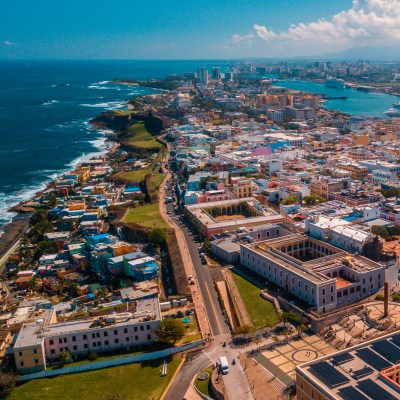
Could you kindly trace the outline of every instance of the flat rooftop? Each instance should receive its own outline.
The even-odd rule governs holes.
[[[301,365],[296,368],[297,374],[305,378],[325,394],[325,398],[339,400],[400,400],[400,390],[390,384],[381,372],[398,365],[400,358],[400,333],[394,334],[392,333],[383,337],[315,360]]]
[[[111,318],[115,320],[112,324],[104,326],[93,324],[99,318],[91,318],[61,323],[50,324],[47,319],[43,318],[36,321],[23,324],[14,347],[20,348],[39,345],[45,337],[52,337],[68,335],[69,334],[93,331],[97,329],[104,329],[110,327],[116,328],[123,327],[142,322],[143,318],[148,315],[152,315],[152,320],[161,318],[159,306],[158,298],[141,299],[136,301],[136,311],[132,313],[131,312],[112,314],[104,316],[102,318]]]

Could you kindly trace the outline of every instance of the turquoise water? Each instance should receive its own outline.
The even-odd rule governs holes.
[[[347,100],[329,100],[323,104],[324,108],[338,110],[351,115],[370,115],[374,116],[385,117],[384,113],[387,109],[392,108],[392,103],[399,101],[399,98],[395,96],[379,93],[371,92],[365,92],[344,88],[346,89],[339,89],[327,87],[324,84],[310,81],[278,81],[275,86],[280,86],[295,90],[300,90],[316,94],[325,94],[331,96],[347,96]]]

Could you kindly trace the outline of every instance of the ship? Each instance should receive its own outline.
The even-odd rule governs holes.
[[[400,101],[398,102],[393,103],[393,107],[396,109],[399,109],[400,107]]]
[[[388,116],[389,117],[400,117],[400,110],[395,108],[390,108],[390,109],[384,112],[384,114]]]
[[[343,89],[345,85],[345,83],[343,79],[340,79],[331,77],[327,77],[325,80],[325,86],[333,88]]]

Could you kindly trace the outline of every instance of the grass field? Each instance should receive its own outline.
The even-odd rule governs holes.
[[[161,378],[161,372],[163,360],[159,360],[140,364],[132,364],[76,374],[67,375],[58,377],[31,381],[16,388],[7,398],[7,400],[70,400],[83,399],[88,400],[107,399],[130,400],[134,399],[141,400],[147,400],[150,398],[159,399],[182,359],[178,356],[171,359],[168,365],[167,376]]]
[[[199,380],[197,376],[196,381],[194,382],[197,389],[202,393],[212,399],[215,399],[210,386],[210,382],[212,374],[212,368],[208,368],[204,370],[201,372],[206,372],[210,375],[207,379],[203,380]]]
[[[132,181],[133,182],[139,182],[144,180],[146,176],[152,172],[152,166],[150,166],[150,167],[142,169],[134,170],[126,172],[121,172],[115,175],[117,176],[117,177]]]
[[[273,303],[263,299],[260,295],[260,289],[252,283],[248,281],[238,274],[231,270],[234,280],[246,307],[248,313],[253,323],[255,328],[260,328],[268,324],[272,325],[280,321]]]
[[[151,204],[141,206],[143,207],[130,208],[125,217],[123,221],[126,223],[133,222],[146,227],[156,227],[167,228],[168,226],[162,217],[159,211],[159,203]]]
[[[124,137],[124,142],[133,145],[137,147],[148,148],[159,148],[163,147],[162,144],[157,141],[146,129],[143,122],[137,122],[134,124],[129,126],[128,131]]]

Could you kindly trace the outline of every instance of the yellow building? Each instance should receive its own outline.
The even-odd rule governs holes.
[[[233,197],[241,199],[242,198],[248,198],[253,196],[253,194],[252,181],[248,179],[244,178],[246,179],[241,179],[235,180],[235,184],[234,182],[232,186]]]
[[[351,174],[351,178],[355,180],[363,180],[367,178],[368,174],[368,168],[363,166],[348,164],[342,164],[338,166],[339,168],[350,172]]]

